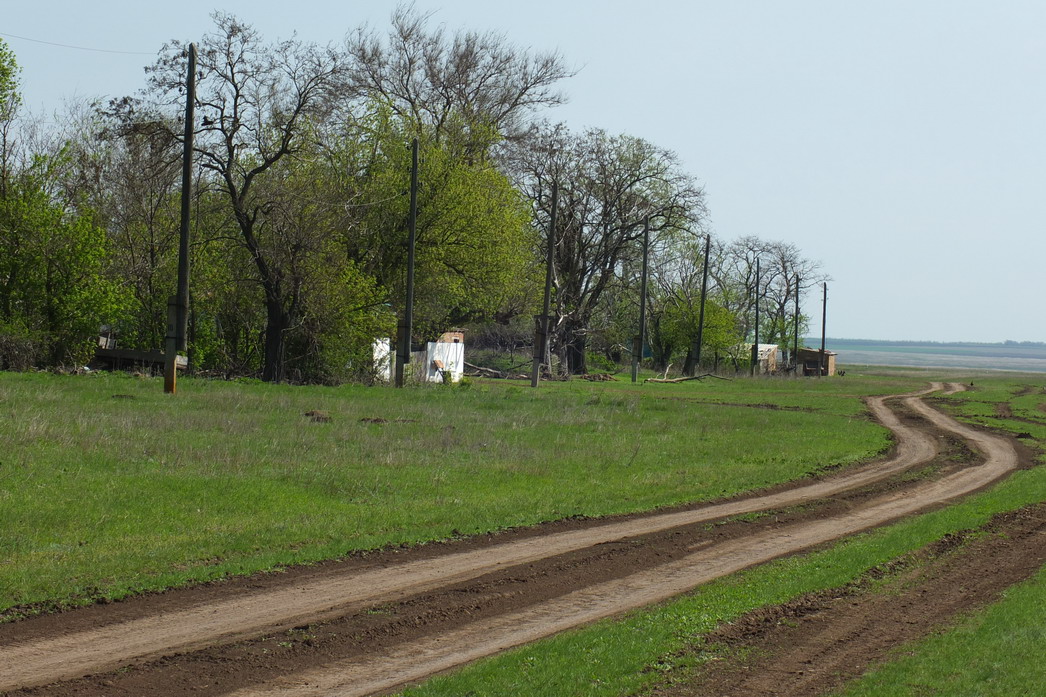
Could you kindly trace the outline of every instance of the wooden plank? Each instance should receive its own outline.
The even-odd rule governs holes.
[[[104,359],[112,359],[162,365],[165,361],[165,353],[158,351],[144,351],[129,349],[109,349],[97,348],[95,354],[97,358]],[[188,361],[187,356],[177,355],[177,369],[186,369],[188,365]]]

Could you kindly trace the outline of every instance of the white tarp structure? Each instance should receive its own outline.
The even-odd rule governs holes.
[[[392,361],[391,340],[388,338],[379,338],[374,340],[373,345],[373,357],[375,374],[377,378],[391,383],[392,377]]]
[[[459,341],[452,342],[428,342],[425,350],[412,352],[409,372],[413,380],[440,383],[444,382],[444,374],[447,382],[458,382],[462,379],[464,370],[464,344]],[[390,338],[378,338],[373,341],[373,357],[375,374],[377,378],[388,382],[392,381],[394,355]]]
[[[429,382],[444,383],[444,374],[447,382],[459,382],[463,376],[464,366],[464,343],[428,342],[426,351],[425,364],[426,368],[425,379]]]

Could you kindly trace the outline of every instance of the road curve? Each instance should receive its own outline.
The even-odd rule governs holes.
[[[886,405],[889,397],[868,399],[871,412],[894,433],[896,444],[893,456],[789,491],[694,509],[608,523],[604,525],[372,570],[334,574],[299,586],[244,595],[158,616],[150,616],[48,639],[1,646],[0,691],[46,684],[216,644],[255,637],[307,623],[314,623],[466,580],[497,570],[624,538],[755,511],[787,507],[867,485],[934,458],[937,449],[933,438],[902,423]],[[678,594],[717,576],[885,522],[983,487],[1016,467],[1016,455],[1007,441],[962,425],[926,406],[918,397],[944,387],[936,382],[929,390],[896,397],[939,426],[967,440],[986,457],[984,463],[900,494],[882,497],[846,514],[702,550],[683,560],[644,573],[581,590],[536,608],[456,631],[479,631],[473,640],[433,639],[431,662],[420,659],[429,650],[415,645],[408,648],[413,673],[401,665],[391,668],[401,683],[555,632]],[[389,689],[387,680],[382,684],[360,680],[358,670],[372,676],[382,673],[378,665],[342,665],[306,680],[338,694],[368,694]],[[456,647],[452,655],[437,650],[441,644]],[[292,693],[321,694],[306,691],[299,680]],[[515,632],[500,632],[496,626],[514,627]],[[337,677],[357,673],[346,683]]]
[[[984,458],[982,463],[908,490],[884,495],[844,514],[770,530],[700,550],[680,560],[620,579],[584,588],[534,608],[477,622],[452,632],[407,645],[379,658],[343,661],[258,686],[229,693],[234,697],[269,697],[273,695],[360,697],[387,693],[405,685],[464,664],[572,628],[671,598],[724,575],[877,526],[974,492],[1011,473],[1018,465],[1018,455],[1009,441],[962,424],[934,410],[916,398],[908,396],[906,403],[941,428],[962,437]],[[951,392],[962,388],[953,384],[949,386]]]

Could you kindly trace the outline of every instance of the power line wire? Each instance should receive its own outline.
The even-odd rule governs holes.
[[[8,37],[36,43],[65,48],[78,50],[107,53],[129,55],[146,55],[153,56],[157,54],[151,52],[126,51],[105,49],[77,46],[35,39],[27,37],[1,32],[0,36]]]

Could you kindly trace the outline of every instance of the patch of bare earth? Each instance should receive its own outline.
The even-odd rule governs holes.
[[[544,636],[672,597],[717,577],[787,554],[799,552],[965,495],[1032,461],[1026,450],[1005,439],[958,424],[913,397],[869,399],[873,414],[895,433],[895,451],[880,461],[731,501],[607,520],[578,520],[436,545],[364,555],[344,561],[156,595],[0,625],[0,689],[19,695],[139,695],[384,694],[403,684]],[[732,517],[759,511],[754,519]]]
[[[838,590],[809,595],[784,605],[760,609],[716,630],[691,650],[711,659],[693,678],[679,684],[662,687],[655,692],[656,697],[693,697],[713,694],[719,697],[812,697],[833,691],[878,663],[888,659],[904,644],[950,626],[961,616],[998,600],[1003,590],[1034,575],[1046,562],[1046,504],[1041,504],[996,517],[985,529],[988,534],[970,539],[968,535],[952,536],[880,572],[888,576],[884,583],[873,583],[874,577]]]

